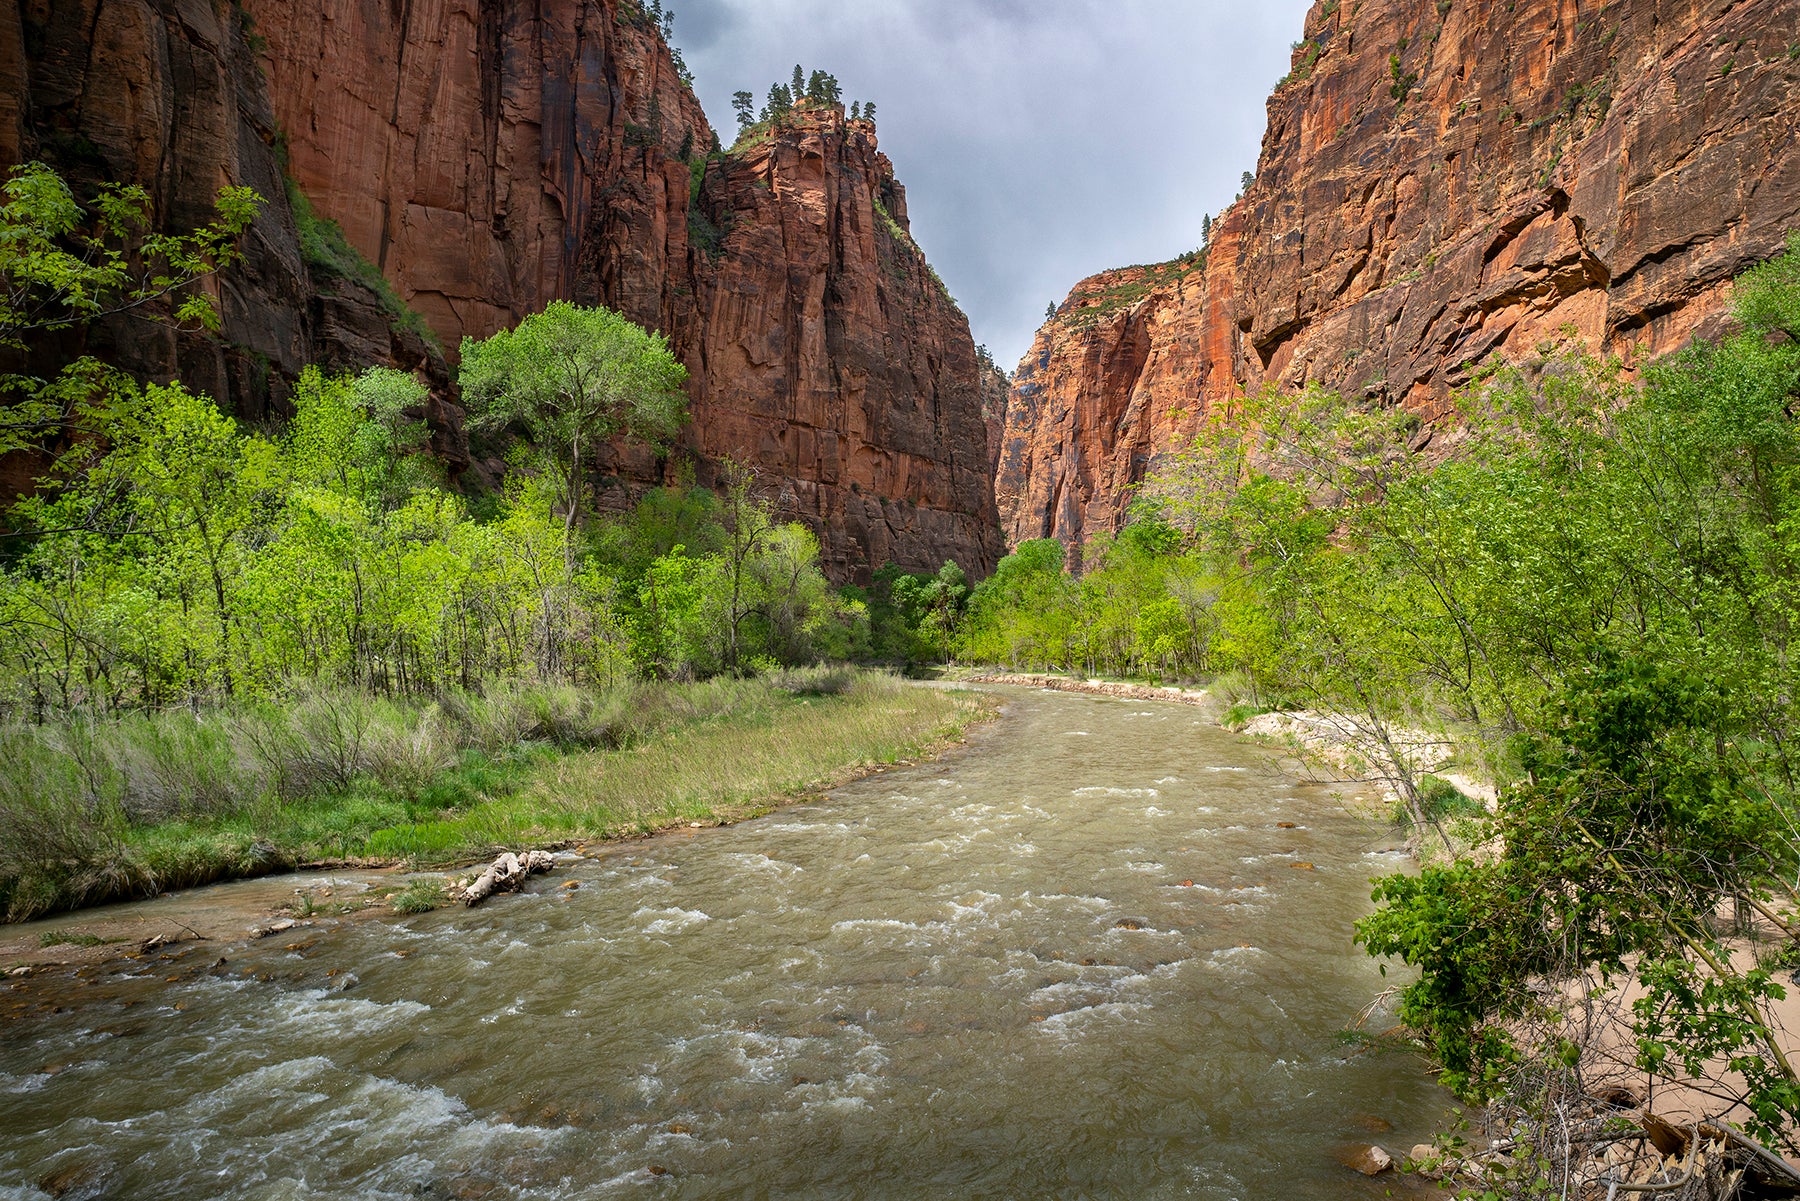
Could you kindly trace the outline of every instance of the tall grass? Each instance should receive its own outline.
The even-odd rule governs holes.
[[[739,817],[856,769],[917,756],[974,716],[973,699],[903,685],[884,676],[821,670],[762,680],[719,679],[692,685],[630,684],[605,692],[522,685],[410,704],[343,692],[313,692],[285,706],[260,705],[200,713],[173,712],[104,721],[78,717],[47,725],[0,727],[0,912],[8,920],[326,861],[441,863],[476,860],[494,849],[616,836],[689,821]]]

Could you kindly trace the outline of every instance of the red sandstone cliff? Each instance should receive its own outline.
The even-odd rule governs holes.
[[[867,122],[846,122],[841,108],[800,109],[790,127],[710,164],[698,202],[708,223],[724,231],[714,255],[698,249],[689,256],[697,313],[691,325],[678,321],[675,336],[693,374],[693,421],[687,441],[705,470],[729,454],[785,483],[784,505],[819,530],[826,562],[841,577],[858,576],[888,561],[922,571],[954,559],[973,574],[987,574],[1001,551],[977,358],[967,319],[950,299],[909,232],[905,195]]]
[[[779,495],[783,510],[819,532],[827,568],[838,579],[863,577],[886,561],[931,570],[952,557],[976,575],[990,570],[1001,549],[973,338],[907,231],[904,194],[868,123],[848,123],[838,107],[801,108],[787,127],[725,156],[708,156],[714,135],[658,31],[633,0],[577,0],[550,6],[468,0],[401,6],[331,0],[312,6],[249,0],[296,181],[453,347],[463,335],[484,336],[561,298],[606,305],[666,334],[690,371],[690,424],[671,462],[623,449],[611,475],[607,500],[618,506],[692,462],[701,483],[711,483],[726,456],[749,463]]]
[[[1320,382],[1352,398],[1409,406],[1436,420],[1446,397],[1482,363],[1570,337],[1636,364],[1721,325],[1733,275],[1780,250],[1788,230],[1800,227],[1800,0],[1334,0],[1313,5],[1290,77],[1275,92],[1255,185],[1215,226],[1205,265],[1119,271],[1083,283],[1044,329],[1016,375],[997,470],[997,490],[1009,539],[1055,536],[1073,543],[1119,524],[1134,484],[1190,431],[1192,417],[1246,389]]]
[[[242,0],[253,25],[293,177],[319,212],[339,222],[351,244],[376,264],[453,351],[464,335],[484,337],[555,301],[600,288],[631,303],[633,317],[662,318],[686,256],[689,171],[677,155],[684,139],[704,157],[713,133],[656,29],[631,0],[569,0],[554,4],[456,0],[419,4],[372,4],[357,0]]]

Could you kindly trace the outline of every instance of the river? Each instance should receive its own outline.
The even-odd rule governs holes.
[[[487,907],[342,926],[290,943],[282,937],[169,962],[144,962],[79,1005],[0,1024],[0,1196],[154,1199],[681,1198],[1195,1198],[1242,1201],[1378,1197],[1410,1187],[1392,1177],[1368,1182],[1335,1162],[1342,1146],[1379,1142],[1398,1152],[1425,1138],[1448,1104],[1417,1059],[1339,1037],[1387,982],[1351,942],[1352,922],[1369,909],[1368,878],[1401,867],[1389,827],[1345,814],[1325,789],[1273,775],[1260,752],[1178,705],[1010,690],[1005,718],[946,760],[869,779],[756,822],[613,848]]]

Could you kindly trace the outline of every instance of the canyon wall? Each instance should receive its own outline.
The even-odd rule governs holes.
[[[690,373],[690,423],[670,457],[617,446],[604,481],[603,503],[622,508],[648,488],[692,472],[702,485],[715,484],[727,457],[753,467],[783,513],[818,532],[828,573],[841,580],[863,579],[884,562],[933,571],[948,558],[985,575],[1002,550],[974,345],[968,326],[909,234],[904,193],[868,122],[848,122],[840,106],[803,105],[783,127],[724,154],[657,26],[633,0],[572,0],[556,5],[447,0],[397,6],[338,0],[302,7],[271,0],[247,0],[295,180],[453,348],[463,336],[482,337],[560,299],[609,306],[666,335]]]
[[[343,0],[298,5],[272,0],[0,0],[0,166],[44,156],[86,188],[109,178],[146,184],[167,229],[202,224],[218,187],[247,184],[272,201],[247,242],[246,261],[221,277],[225,327],[216,339],[142,322],[103,323],[88,349],[148,377],[179,377],[252,419],[281,413],[292,377],[309,361],[345,368],[383,361],[421,370],[432,380],[440,450],[455,469],[470,462],[445,358],[387,314],[371,289],[308,267],[286,181],[368,259],[454,358],[463,336],[484,337],[560,299],[608,306],[665,335],[690,372],[690,425],[666,457],[619,445],[598,484],[608,505],[624,508],[650,487],[688,477],[715,484],[727,458],[749,465],[784,514],[817,530],[830,575],[859,580],[887,561],[924,571],[953,558],[979,577],[1002,551],[975,346],[967,324],[909,234],[904,193],[868,122],[849,122],[839,106],[805,105],[781,128],[725,155],[661,31],[635,0],[412,0],[406,4]]]
[[[1432,429],[1447,417],[1446,399],[1483,364],[1571,339],[1636,365],[1724,328],[1733,276],[1778,252],[1800,223],[1800,0],[1326,0],[1312,7],[1288,77],[1274,93],[1255,183],[1215,224],[1204,259],[1112,272],[1084,282],[1046,325],[1015,377],[997,467],[997,491],[1009,540],[1054,536],[1073,544],[1120,525],[1134,488],[1160,457],[1180,447],[1200,415],[1246,390],[1321,384],[1356,402],[1408,406]]]
[[[347,369],[377,362],[418,371],[438,388],[430,409],[438,454],[455,470],[468,461],[458,413],[446,398],[449,377],[441,356],[384,310],[381,296],[359,282],[314,272],[304,260],[296,221],[287,201],[277,150],[278,124],[238,10],[229,4],[193,0],[0,0],[0,172],[31,158],[53,164],[82,196],[103,182],[126,181],[146,189],[155,221],[166,230],[186,231],[210,221],[217,192],[226,185],[247,185],[269,201],[242,244],[243,261],[208,283],[223,322],[218,337],[131,312],[109,317],[66,336],[42,340],[27,367],[45,374],[76,354],[90,353],[150,380],[181,379],[247,420],[260,421],[286,410],[289,384],[308,363]],[[35,465],[23,455],[0,464],[0,487],[12,495],[30,485]]]

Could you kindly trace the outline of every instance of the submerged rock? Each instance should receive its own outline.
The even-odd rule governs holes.
[[[113,1173],[109,1166],[88,1161],[83,1161],[54,1170],[38,1180],[38,1190],[59,1201],[98,1201],[108,1195]]]

